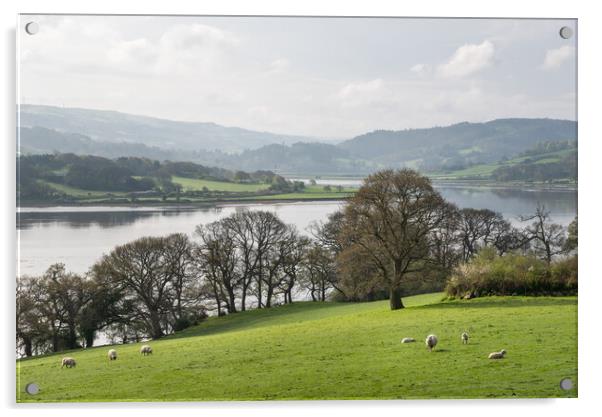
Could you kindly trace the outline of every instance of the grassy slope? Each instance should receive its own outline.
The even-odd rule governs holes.
[[[477,177],[484,178],[489,178],[496,169],[503,166],[512,166],[523,162],[528,159],[532,159],[535,164],[558,162],[563,158],[576,151],[575,149],[567,149],[564,150],[531,156],[526,156],[518,157],[502,162],[487,164],[477,165],[461,170],[432,173],[428,176],[434,179],[452,179],[473,178]]]
[[[61,354],[19,361],[17,367],[19,401],[137,401],[160,400],[179,401],[202,400],[333,399],[352,399],[516,397],[575,397],[576,389],[566,392],[559,389],[559,380],[564,377],[577,378],[577,301],[575,297],[547,298],[499,297],[440,303],[441,293],[405,299],[409,308],[393,312],[388,309],[387,302],[353,304],[331,303],[302,303],[265,310],[256,310],[221,318],[214,318],[175,336],[151,342],[155,355],[143,358],[138,354],[139,344],[118,346],[119,360],[110,363],[106,357],[107,347],[69,352],[79,363],[74,369],[60,369]],[[437,333],[441,342],[434,353],[427,352],[422,341],[428,333]],[[25,384],[33,380],[41,386],[40,394],[31,397],[23,393]],[[487,360],[487,354],[502,348],[508,351],[507,359],[499,361]],[[470,344],[462,345],[458,336],[466,328],[472,335]],[[402,345],[400,339],[407,336],[415,337],[419,343]]]

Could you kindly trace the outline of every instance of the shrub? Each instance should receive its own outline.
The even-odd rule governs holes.
[[[499,256],[492,250],[484,249],[477,256],[467,263],[458,266],[447,281],[446,293],[451,297],[469,298],[492,295],[562,295],[577,294],[577,256],[554,262],[549,266],[544,262],[531,255],[508,254],[504,256]]]

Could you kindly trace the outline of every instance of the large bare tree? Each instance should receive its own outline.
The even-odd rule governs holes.
[[[430,234],[440,226],[445,217],[449,206],[437,191],[433,188],[429,179],[412,170],[403,169],[398,171],[386,170],[370,175],[365,181],[355,196],[350,199],[344,211],[345,223],[341,234],[341,238],[361,247],[366,256],[366,261],[374,264],[379,271],[383,282],[389,290],[390,306],[393,310],[403,308],[402,297],[402,285],[406,276],[422,270],[431,256]]]

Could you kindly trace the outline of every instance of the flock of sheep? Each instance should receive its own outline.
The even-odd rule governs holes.
[[[74,358],[70,357],[63,357],[62,360],[61,368],[64,367],[71,368],[76,366],[76,362]],[[147,345],[143,345],[140,349],[140,354],[146,356],[153,353],[151,346]],[[114,349],[110,349],[107,353],[109,361],[117,360],[117,351]]]
[[[425,342],[427,348],[430,352],[436,347],[438,340],[437,335],[431,334],[426,337]],[[69,357],[62,358],[62,363],[61,367],[71,368],[76,366],[75,358]],[[506,352],[503,348],[501,351],[489,353],[488,359],[503,359]],[[147,345],[143,345],[140,350],[140,354],[145,356],[153,353],[151,346]],[[110,361],[117,360],[117,352],[115,349],[110,349],[107,354]],[[463,344],[468,344],[469,336],[467,332],[463,332],[461,335],[461,340]],[[410,337],[406,337],[401,340],[401,343],[410,343],[415,342],[415,339]]]
[[[426,337],[425,342],[426,346],[429,351],[432,351],[438,343],[438,339],[436,335],[431,334]],[[507,351],[503,349],[498,352],[493,352],[489,354],[488,359],[503,359]],[[463,332],[460,337],[463,344],[468,344],[469,339],[469,335],[467,332]],[[407,337],[401,340],[401,343],[410,343],[415,342],[415,338]]]

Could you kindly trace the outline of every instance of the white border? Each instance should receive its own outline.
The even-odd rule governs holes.
[[[575,415],[593,408],[598,397],[600,363],[599,346],[601,330],[598,324],[602,277],[598,271],[596,237],[601,235],[597,204],[599,194],[597,180],[600,164],[602,134],[599,102],[601,97],[600,76],[602,72],[598,42],[602,37],[602,16],[596,12],[596,2],[546,1],[500,0],[496,2],[471,0],[402,2],[371,0],[322,1],[318,0],[221,0],[211,0],[195,2],[182,0],[147,0],[143,2],[120,0],[105,0],[93,2],[70,0],[4,0],[0,3],[3,34],[2,78],[4,97],[0,114],[3,130],[3,156],[2,173],[4,197],[1,205],[2,245],[0,252],[4,273],[2,277],[4,302],[2,356],[2,406],[9,415],[80,416],[106,416],[107,412],[119,409],[129,413],[141,412],[148,416],[163,416],[169,409],[182,414],[261,416],[302,415],[363,415],[370,412],[411,415],[433,413],[449,416],[489,415],[494,416],[525,412],[550,415]],[[507,17],[579,18],[579,186],[580,248],[579,348],[579,400],[564,400],[390,401],[231,403],[149,404],[111,404],[55,405],[40,407],[15,405],[14,328],[15,225],[15,140],[15,33],[16,13],[195,14],[243,14],[381,16]]]

